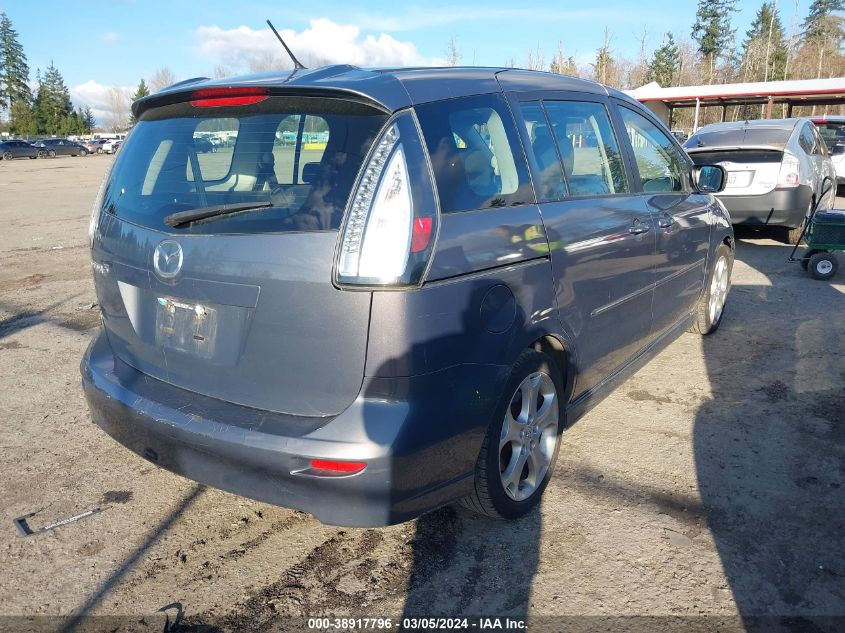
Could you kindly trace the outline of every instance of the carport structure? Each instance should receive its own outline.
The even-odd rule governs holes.
[[[786,117],[791,117],[795,106],[845,105],[845,76],[835,78],[723,84],[661,88],[655,81],[627,93],[653,110],[671,129],[675,108],[695,108],[693,133],[698,129],[700,109],[704,107],[721,107],[721,120],[725,122],[728,106],[761,105],[765,110],[765,118],[771,118],[774,105],[786,104]]]

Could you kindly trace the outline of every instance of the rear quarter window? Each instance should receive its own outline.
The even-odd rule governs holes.
[[[513,205],[531,201],[530,187],[524,158],[509,109],[501,94],[467,97],[420,105],[416,109],[432,164],[442,212],[447,213]]]

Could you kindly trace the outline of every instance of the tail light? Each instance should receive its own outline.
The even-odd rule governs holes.
[[[421,281],[432,252],[437,228],[437,204],[433,189],[431,171],[419,134],[415,118],[411,112],[405,112],[393,118],[377,141],[351,198],[340,243],[336,268],[336,280],[339,285],[378,287],[418,285]]]
[[[800,180],[800,167],[799,160],[792,154],[784,152],[779,174],[777,188],[789,188],[798,187]]]
[[[201,89],[191,92],[191,104],[195,107],[227,107],[251,105],[266,100],[269,96],[268,90],[263,87],[230,87]]]

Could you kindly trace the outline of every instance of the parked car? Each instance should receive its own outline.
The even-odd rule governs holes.
[[[106,142],[106,139],[91,139],[84,142],[83,145],[88,151],[90,153],[95,153],[100,154],[104,152],[103,148]]]
[[[828,147],[836,173],[837,184],[841,186],[845,184],[845,116],[826,115],[812,120]]]
[[[28,158],[33,159],[38,158],[40,149],[25,141],[14,139],[0,142],[0,158],[4,160],[11,160],[15,158]]]
[[[696,164],[720,164],[727,171],[727,183],[719,198],[729,211],[734,224],[784,227],[789,243],[795,244],[800,237],[803,220],[813,203],[822,197],[825,177],[835,181],[835,170],[826,145],[812,121],[806,118],[793,118],[719,123],[704,126],[683,145]],[[820,208],[831,208],[835,199],[835,185],[820,203]]]
[[[56,138],[39,140],[34,145],[46,151],[46,155],[50,157],[54,157],[58,155],[81,156],[86,156],[90,153],[83,145],[66,139]]]
[[[537,504],[552,473],[565,424],[571,424],[682,332],[712,333],[721,324],[735,253],[729,216],[711,193],[720,189],[725,173],[721,166],[694,166],[670,132],[644,107],[622,93],[588,81],[545,73],[507,69],[400,69],[371,71],[344,66],[279,76],[192,82],[134,103],[138,121],[95,204],[90,225],[92,264],[104,328],[87,349],[80,371],[93,420],[122,444],[160,466],[215,487],[312,513],[325,523],[361,526],[397,523],[456,500],[492,517],[517,518]],[[227,161],[200,162],[185,139],[210,128],[239,136]],[[324,129],[324,150],[274,144],[279,129]],[[596,142],[575,146],[585,129]]]
[[[216,147],[210,139],[203,137],[194,137],[194,146],[195,150],[199,153],[212,153],[217,151]]]
[[[123,142],[121,139],[107,139],[102,146],[102,152],[108,154],[116,154]]]

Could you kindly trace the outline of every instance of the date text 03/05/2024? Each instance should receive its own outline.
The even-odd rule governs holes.
[[[344,631],[367,630],[386,630],[409,631],[432,630],[436,631],[447,630],[465,630],[488,631],[504,630],[527,631],[525,620],[517,619],[493,617],[465,618],[424,617],[404,618],[400,621],[392,618],[321,618],[317,618],[308,618],[307,625],[309,630],[318,631],[340,630]]]

